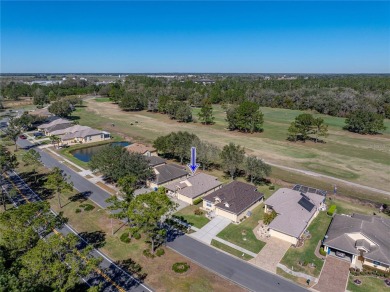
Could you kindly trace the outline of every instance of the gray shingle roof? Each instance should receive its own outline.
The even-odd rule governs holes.
[[[279,215],[269,224],[270,228],[288,235],[298,238],[306,228],[308,223],[311,219],[325,198],[324,196],[314,193],[310,193],[308,192],[303,195],[298,191],[286,188],[281,188],[275,192],[275,193],[263,203],[272,207]]]
[[[71,123],[69,120],[60,118],[57,118],[52,121],[48,123],[45,123],[39,126],[38,125],[38,129],[45,129],[51,127],[55,125]]]
[[[166,186],[167,189],[173,191],[173,192],[177,190],[180,194],[189,198],[195,198],[204,194],[208,192],[221,185],[221,183],[216,177],[202,173],[198,173],[197,175],[192,176],[187,179],[183,181],[171,183]]]
[[[370,245],[368,252],[364,253],[364,257],[376,261],[390,265],[390,219],[386,219],[378,216],[370,216],[358,214],[353,214],[352,216],[340,215],[335,215],[328,229],[327,236],[324,241],[325,245],[357,255],[360,254],[356,246],[362,242],[357,243],[358,240],[353,239],[347,234],[361,234],[369,240],[375,243],[375,245]],[[368,241],[367,242],[363,244],[367,245]]]
[[[163,158],[156,156],[147,156],[149,157],[145,157],[145,158],[148,162],[151,167],[153,167],[163,164],[167,163],[166,162]]]
[[[165,165],[156,166],[154,169],[156,173],[155,182],[158,185],[177,179],[181,178],[189,174],[188,173],[188,172],[181,167],[173,164],[163,164]]]
[[[62,124],[58,124],[45,128],[46,131],[51,134],[53,132],[55,132],[59,130],[68,128],[72,126],[72,123],[60,123]]]
[[[99,130],[97,130],[89,127],[83,130],[71,133],[68,133],[62,136],[62,140],[70,140],[76,138],[84,138],[88,136],[98,135],[106,132]]]
[[[255,203],[263,198],[264,194],[257,192],[256,187],[252,185],[243,182],[233,181],[214,192],[204,197],[203,199],[210,202],[214,203],[218,197],[221,202],[214,205],[221,209],[225,210],[234,214],[240,214],[251,206]]]
[[[90,127],[79,125],[74,125],[69,127],[61,129],[60,129],[53,131],[49,132],[53,135],[63,135],[68,133],[72,133],[83,130],[90,128]]]

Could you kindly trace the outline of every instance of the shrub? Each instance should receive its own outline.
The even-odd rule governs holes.
[[[130,233],[126,232],[124,233],[120,236],[120,240],[125,243],[130,243],[131,239],[130,240],[129,234]]]
[[[86,211],[90,211],[94,209],[96,207],[90,204],[85,204],[84,207],[85,212]]]
[[[198,199],[193,200],[193,204],[196,205],[200,204],[203,200],[202,198],[196,198]]]
[[[198,208],[199,209],[195,209],[194,212],[194,214],[199,216],[203,215],[203,211]]]
[[[145,249],[144,251],[143,249],[143,255],[147,257],[148,258],[153,258],[156,256],[152,254],[149,249]]]
[[[172,265],[172,270],[177,273],[185,273],[190,267],[190,265],[184,262],[178,262]]]
[[[326,256],[326,251],[325,253],[324,247],[321,247],[319,252],[322,256]]]
[[[270,185],[269,188],[269,190],[275,190],[275,186],[274,185]]]
[[[80,213],[81,211],[81,209],[77,208],[75,211],[75,213]]]
[[[141,236],[140,234],[136,232],[137,233],[133,233],[133,235],[132,235],[134,239],[138,240],[142,237]]]
[[[328,210],[327,213],[329,216],[333,216],[336,210],[336,205],[331,205]]]
[[[161,248],[160,248],[156,250],[156,256],[160,257],[161,256],[165,254],[165,250]]]
[[[263,221],[264,224],[269,225],[277,215],[277,214],[274,210],[270,213],[268,213],[264,214]]]

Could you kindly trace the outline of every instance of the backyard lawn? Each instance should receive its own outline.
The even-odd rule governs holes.
[[[216,240],[212,239],[211,244],[213,246],[237,257],[247,261],[253,258],[253,257],[229,246],[222,243]]]
[[[252,216],[248,218],[239,224],[233,224],[233,223],[229,225],[217,235],[218,237],[228,241],[239,246],[255,253],[258,253],[264,247],[265,243],[257,239],[254,233],[253,234],[253,229],[258,225],[258,221],[262,219],[264,214],[263,203],[252,211]]]
[[[194,212],[197,209],[203,204],[201,203],[197,204],[199,205],[192,205],[188,206],[177,212],[174,215],[181,217],[183,217],[187,222],[195,227],[200,228],[207,224],[210,220],[203,215],[195,215]]]
[[[325,212],[320,212],[310,225],[308,229],[312,237],[308,240],[305,240],[303,247],[297,248],[290,247],[284,256],[281,262],[283,264],[290,269],[292,269],[292,266],[294,271],[307,273],[313,276],[318,277],[322,268],[324,261],[316,257],[314,253],[319,241],[322,240],[326,233],[328,227],[330,223],[331,219]],[[306,266],[299,265],[299,261],[306,262]],[[311,262],[315,264],[315,267],[310,267]]]
[[[348,291],[357,292],[363,292],[372,291],[379,292],[384,291],[382,292],[389,291],[390,289],[390,288],[385,286],[384,279],[382,279],[371,277],[366,277],[368,276],[362,277],[363,276],[355,277],[351,275],[350,275],[347,288]],[[361,285],[357,285],[352,282],[356,279],[360,279],[358,280],[362,281]]]

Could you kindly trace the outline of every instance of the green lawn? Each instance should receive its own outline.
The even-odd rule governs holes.
[[[265,243],[257,239],[252,230],[258,225],[258,221],[262,219],[264,214],[263,203],[252,211],[252,216],[248,218],[239,224],[233,224],[233,223],[229,225],[217,235],[218,237],[228,241],[239,246],[255,253],[258,253],[264,247]],[[246,232],[246,236],[242,234]]]
[[[354,292],[365,292],[372,291],[379,292],[384,291],[382,292],[389,291],[390,289],[390,288],[385,286],[384,280],[382,279],[371,277],[364,276],[364,277],[360,276],[356,277],[350,275],[348,283],[347,290]],[[357,285],[353,283],[353,279],[358,279],[362,281],[362,285]]]
[[[100,97],[102,98],[95,98],[94,100],[97,102],[110,102],[111,101],[110,98],[106,97],[108,98]]]
[[[191,205],[175,213],[176,216],[178,216],[182,217],[189,223],[195,227],[200,228],[207,224],[210,220],[203,215],[196,215],[195,216],[194,211],[200,207],[202,203],[201,203],[197,205]]]
[[[316,248],[319,241],[322,240],[326,233],[328,227],[330,223],[331,219],[325,212],[320,212],[310,225],[308,229],[312,237],[304,242],[304,246],[299,248],[294,248],[292,247],[287,251],[282,260],[281,263],[288,267],[290,270],[293,265],[293,270],[299,272],[303,272],[309,274],[313,276],[318,277],[322,268],[324,262],[321,259],[317,258],[314,252]],[[308,266],[299,266],[299,261],[308,263]],[[314,268],[309,267],[309,263],[314,263],[316,267]]]
[[[324,118],[329,126],[329,135],[326,139],[326,143],[293,143],[286,140],[288,126],[301,111],[272,108],[262,108],[264,115],[264,133],[248,134],[228,131],[223,109],[219,106],[214,106],[215,124],[208,126],[197,123],[179,123],[170,119],[166,115],[144,111],[134,112],[124,112],[119,110],[117,104],[97,102],[92,99],[85,102],[87,107],[77,109],[74,115],[79,117],[80,124],[115,132],[131,137],[140,142],[150,143],[159,136],[167,134],[173,131],[186,131],[196,134],[202,139],[221,147],[231,142],[245,146],[246,152],[260,157],[268,161],[287,166],[310,170],[382,189],[386,189],[388,179],[390,162],[390,154],[388,150],[390,143],[390,121],[386,119],[385,123],[388,127],[384,134],[375,136],[354,134],[343,130],[344,119],[315,114]],[[321,183],[328,189],[332,188],[333,181],[306,176],[309,186],[312,179]],[[347,192],[351,196],[355,196],[355,188],[349,187],[343,189],[340,182],[339,193]],[[372,192],[358,191],[356,195],[361,198],[371,196]],[[284,176],[275,168],[275,173],[271,176],[284,180]],[[199,109],[193,108],[195,119]],[[376,201],[380,195],[372,198]],[[115,127],[110,126],[115,122]]]
[[[253,257],[238,250],[224,244],[218,241],[213,239],[211,242],[211,245],[220,249],[239,258],[243,259],[247,261],[253,258]]]

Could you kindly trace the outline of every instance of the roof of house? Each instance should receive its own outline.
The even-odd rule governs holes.
[[[324,240],[324,244],[333,248],[341,250],[352,254],[359,255],[360,253],[357,249],[357,247],[365,247],[367,251],[364,253],[364,257],[376,261],[390,265],[390,219],[383,218],[378,216],[369,215],[353,214],[352,216],[340,215],[336,214],[332,220]],[[352,239],[348,234],[356,234],[359,233],[364,236],[367,240],[361,238],[357,240]],[[370,245],[369,241],[374,242],[376,245]]]
[[[164,159],[158,156],[147,156],[146,159],[151,167],[153,167],[163,164],[167,163],[166,162]]]
[[[48,123],[45,123],[37,127],[40,129],[45,129],[51,127],[55,125],[64,124],[68,124],[72,122],[66,119],[60,118],[58,118]]]
[[[212,190],[222,184],[216,177],[202,173],[199,173],[184,180],[179,182],[175,182],[171,183],[166,186],[167,190],[176,191],[182,195],[191,198],[195,198]]]
[[[215,207],[225,210],[234,214],[240,214],[262,198],[264,197],[264,194],[257,192],[256,187],[252,185],[245,183],[237,181],[233,181],[214,192],[208,195],[203,198],[205,201],[216,202]]]
[[[72,133],[83,130],[89,129],[90,127],[79,125],[73,125],[73,126],[62,129],[51,131],[52,136],[53,135],[63,135],[68,133]]]
[[[188,175],[188,173],[183,167],[173,164],[166,164],[154,167],[155,172],[156,174],[154,182],[158,185],[177,179],[181,178],[187,175]]]
[[[70,123],[61,123],[63,124],[58,124],[45,128],[45,131],[52,135],[53,132],[64,129],[71,127],[73,125]]]
[[[296,190],[285,188],[281,188],[275,192],[275,193],[263,203],[272,207],[279,215],[269,224],[269,228],[270,228],[288,235],[298,238],[302,233],[322,202],[326,198],[322,195],[315,193],[307,192],[304,194]]]
[[[101,134],[106,132],[88,127],[88,128],[83,130],[71,133],[68,133],[62,136],[61,139],[64,140],[70,140],[76,138],[84,138],[88,136],[92,136]]]
[[[40,116],[46,117],[54,115],[48,111],[48,107],[45,108],[37,109],[33,111],[29,111],[30,116],[31,115]]]
[[[150,152],[155,152],[156,150],[152,147],[146,146],[142,144],[137,143],[133,143],[125,147],[128,151],[137,153],[144,154],[149,151]]]

